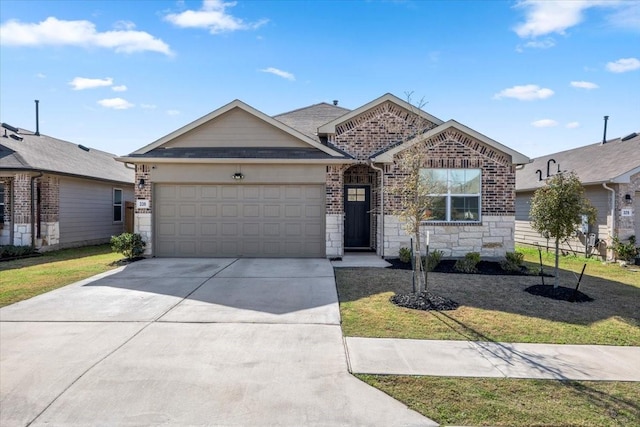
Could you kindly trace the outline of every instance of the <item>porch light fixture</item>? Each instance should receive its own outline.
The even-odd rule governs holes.
[[[145,181],[144,178],[140,178],[138,182],[138,189],[140,190],[144,189],[145,185]]]
[[[625,196],[625,200],[626,204],[632,204],[632,198],[630,194],[626,194]]]
[[[240,180],[244,179],[244,175],[242,173],[238,172],[232,175],[232,178],[235,180]]]

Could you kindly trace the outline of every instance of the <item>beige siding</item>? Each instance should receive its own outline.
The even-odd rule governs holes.
[[[192,183],[245,184],[325,184],[325,166],[319,165],[230,165],[226,164],[212,165],[188,164],[159,164],[151,169],[151,181],[155,183]],[[244,174],[244,179],[237,182],[232,179],[232,175],[237,172]]]
[[[123,213],[123,221],[119,223],[113,223],[113,188],[122,188],[124,201],[133,201],[133,187],[81,179],[67,178],[60,178],[60,246],[69,246],[107,242],[111,236],[122,233],[124,229],[124,209]]]
[[[164,147],[286,147],[309,148],[309,145],[239,108],[236,108],[192,130],[165,144]]]
[[[517,244],[537,245],[550,248],[554,248],[554,241],[546,239],[531,227],[529,214],[530,202],[533,192],[519,192],[516,197],[516,213],[515,240]],[[585,189],[585,195],[597,210],[597,218],[596,225],[590,228],[590,232],[595,234],[597,239],[602,242],[595,247],[586,252],[593,255],[606,256],[604,240],[608,237],[609,231],[607,223],[610,213],[608,192],[600,186],[590,186]],[[580,254],[585,254],[585,237],[581,234],[561,242],[560,248],[564,251]]]

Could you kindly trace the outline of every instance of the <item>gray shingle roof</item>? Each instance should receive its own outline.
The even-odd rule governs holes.
[[[81,149],[78,145],[44,135],[37,136],[31,131],[20,129],[18,135],[23,139],[19,141],[9,137],[0,137],[0,170],[35,170],[126,183],[133,183],[135,178],[135,172],[115,160],[115,155],[91,148],[87,151]],[[14,133],[7,131],[8,136]]]
[[[325,103],[321,103],[273,116],[273,118],[302,133],[314,139],[319,141],[317,131],[319,127],[349,112],[349,109]]]
[[[527,164],[521,169],[516,171],[516,191],[536,189],[543,186],[547,173],[547,164],[549,164],[551,176],[557,172],[559,164],[561,171],[575,171],[584,185],[595,184],[610,181],[635,170],[640,171],[640,134],[623,142],[620,138],[607,141],[605,144],[597,143],[532,159],[532,163]],[[543,181],[539,181],[537,170],[542,172]],[[556,164],[548,161],[551,159],[555,160]]]
[[[173,148],[157,148],[143,154],[131,154],[130,157],[135,158],[237,158],[292,159],[335,159],[337,158],[315,148],[296,148],[274,147],[175,147]]]

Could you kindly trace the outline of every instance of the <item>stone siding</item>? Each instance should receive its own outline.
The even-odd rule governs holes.
[[[151,213],[140,213],[136,212],[134,218],[134,233],[141,235],[143,241],[147,242],[146,243],[144,255],[149,256],[152,254],[152,228]]]
[[[425,225],[421,226],[423,248],[426,243],[426,235],[428,229],[430,237],[430,250],[441,250],[444,257],[461,257],[470,252],[479,252],[483,258],[500,258],[505,256],[506,252],[514,252],[514,232],[515,216],[485,216],[481,225]],[[391,215],[385,215],[385,236],[384,251],[385,257],[393,258],[399,256],[400,247],[409,247],[411,238],[403,228],[403,223],[398,217]]]
[[[344,254],[343,240],[344,230],[344,214],[327,214],[325,219],[326,223],[326,257],[331,258],[341,258]]]

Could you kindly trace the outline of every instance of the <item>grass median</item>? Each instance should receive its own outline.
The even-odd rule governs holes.
[[[0,307],[15,303],[109,270],[115,268],[113,262],[121,259],[122,255],[112,252],[110,245],[99,245],[48,252],[41,256],[16,260],[0,262]]]

